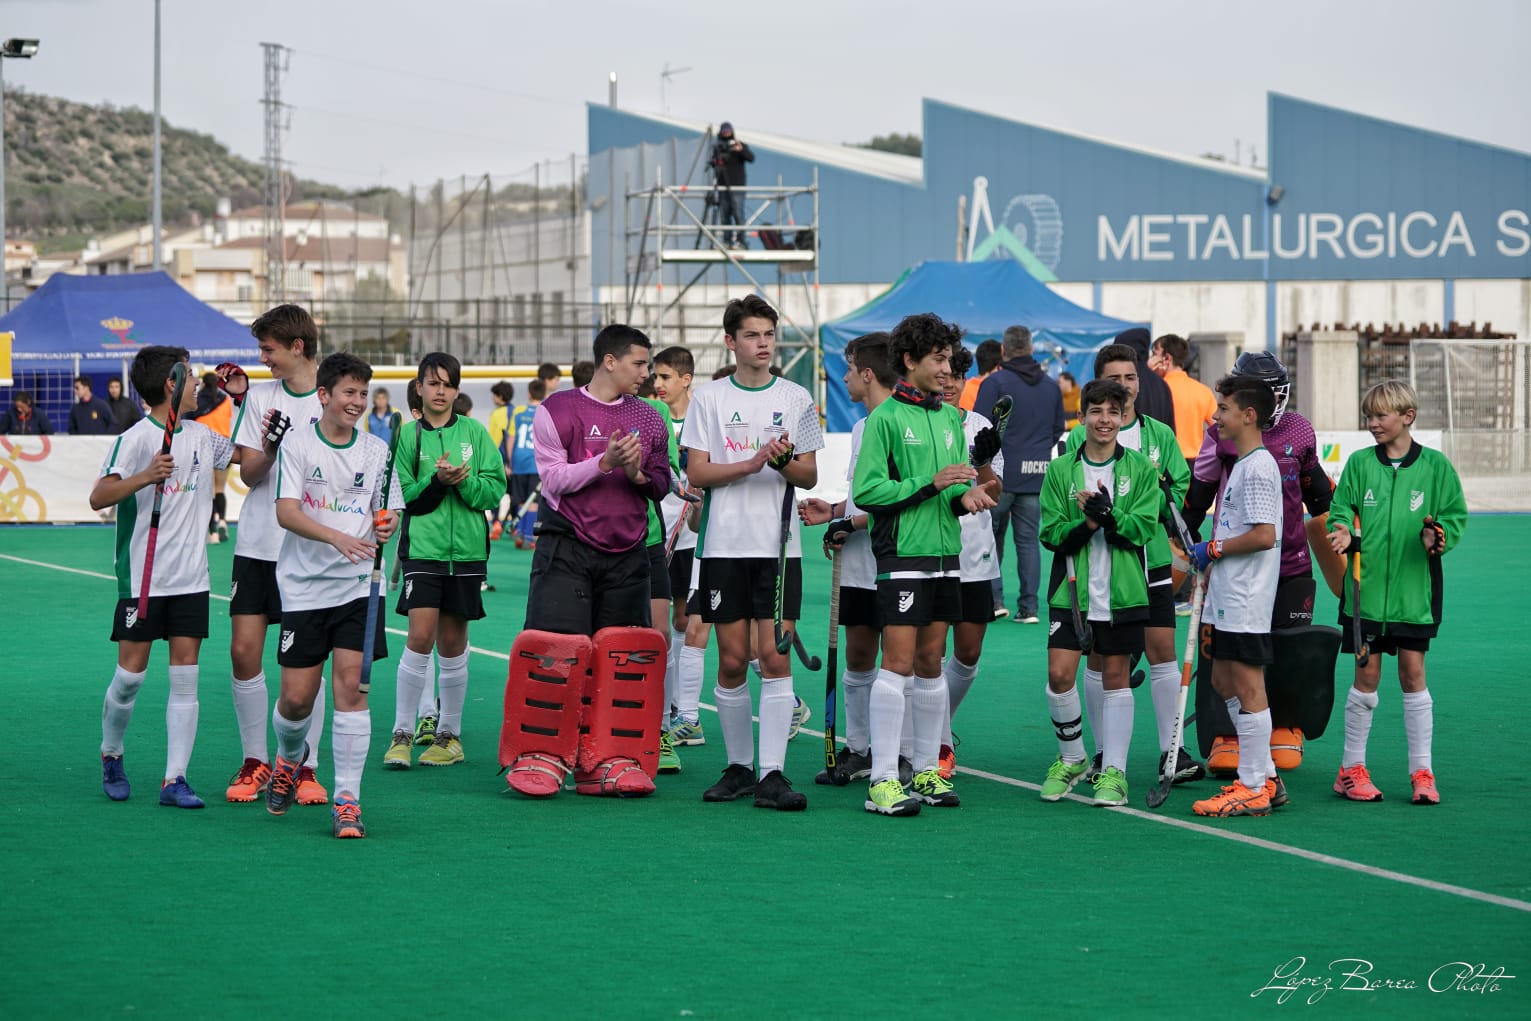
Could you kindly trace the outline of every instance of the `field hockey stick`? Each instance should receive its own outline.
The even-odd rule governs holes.
[[[1066,556],[1067,587],[1071,605],[1073,625],[1077,641],[1083,654],[1088,655],[1093,647],[1093,631],[1089,623],[1081,613],[1077,587],[1074,556]]]
[[[542,484],[540,478],[538,482],[531,493],[527,498],[519,507],[515,516],[517,521],[529,511],[532,505],[537,499],[540,494]]]
[[[157,545],[165,480],[161,479],[155,486],[149,530],[147,535],[140,593],[137,608],[137,617],[141,621],[147,618],[152,573]],[[160,453],[166,456],[170,455],[174,434],[177,429],[180,415],[180,405],[188,379],[188,369],[185,363],[177,362],[171,369],[172,391],[165,424]]]
[[[783,620],[784,610],[784,582],[787,554],[791,528],[791,517],[795,508],[795,487],[790,483],[786,483],[780,515],[780,532],[778,554],[778,562],[774,598],[774,636],[776,649],[779,654],[786,654],[792,645],[792,638],[784,632]]]
[[[838,675],[838,642],[840,603],[841,559],[837,551],[833,558],[829,615],[829,633],[827,653],[828,667],[825,680],[824,748],[826,768],[832,775],[836,765],[836,712]]]
[[[1359,552],[1352,555],[1350,578],[1352,612],[1351,616],[1352,638],[1357,668],[1365,668],[1369,661],[1369,646],[1365,639],[1361,621],[1360,590],[1360,563]]]
[[[665,560],[667,565],[671,562],[678,539],[684,526],[689,508],[683,505],[675,523],[670,529],[665,546]],[[687,505],[701,501],[701,496],[677,483],[672,489],[672,493],[684,501]]]
[[[386,542],[379,542],[375,553],[368,599],[363,646],[359,690],[363,695],[369,691],[372,662],[375,645],[375,635],[383,576],[382,563]],[[395,457],[401,431],[401,415],[395,411],[389,419],[391,434],[380,496],[381,505],[377,512],[377,520],[381,521],[388,511],[388,503],[394,469]]]
[[[1160,782],[1157,787],[1149,788],[1144,799],[1149,808],[1158,808],[1169,796],[1178,765],[1179,750],[1183,742],[1186,724],[1185,711],[1194,665],[1194,658],[1200,617],[1205,595],[1205,577],[1198,572],[1193,580],[1192,615],[1184,650],[1178,699],[1172,738],[1165,760]]]

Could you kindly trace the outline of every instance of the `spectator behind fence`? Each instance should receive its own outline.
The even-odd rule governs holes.
[[[12,408],[0,413],[0,434],[9,435],[48,435],[53,433],[53,428],[46,414],[36,406],[33,395],[29,390],[19,389],[13,392],[12,400],[13,404]]]
[[[377,437],[387,443],[391,441],[391,431],[389,424],[394,410],[391,405],[389,392],[386,388],[380,387],[373,391],[372,400],[373,406],[363,421],[363,427],[368,433]]]
[[[118,432],[114,416],[106,402],[94,396],[91,380],[83,374],[74,380],[74,390],[77,400],[70,412],[68,433],[76,435],[109,435]]]
[[[125,395],[122,381],[114,377],[107,382],[107,404],[115,420],[115,427],[112,432],[120,435],[143,417],[138,401]]]

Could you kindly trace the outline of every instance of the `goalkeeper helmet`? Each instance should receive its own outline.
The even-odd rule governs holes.
[[[1232,371],[1232,375],[1244,375],[1259,378],[1272,388],[1275,399],[1275,409],[1269,425],[1274,426],[1279,422],[1286,408],[1290,392],[1290,380],[1286,369],[1273,354],[1263,351],[1252,351],[1241,354],[1235,362]]]

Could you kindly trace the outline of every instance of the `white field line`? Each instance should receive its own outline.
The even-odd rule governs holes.
[[[1531,902],[1519,900],[1425,878],[1253,836],[1246,833],[1223,829],[1170,815],[1162,815],[1125,806],[1111,809],[1113,813],[1238,843],[1357,873],[1515,910],[1531,913]],[[1039,792],[1041,785],[967,766],[958,766],[961,773],[1009,786]],[[116,582],[116,576],[1,554],[0,559],[37,567]],[[471,645],[469,651],[503,661],[508,661],[508,654]],[[1070,794],[1067,799],[1088,805],[1092,801],[1080,795]],[[800,732],[823,739],[823,732],[804,727]],[[407,631],[389,628],[388,633],[405,637]],[[716,713],[714,705],[702,703],[700,707]],[[212,595],[215,600],[230,601],[228,596]]]

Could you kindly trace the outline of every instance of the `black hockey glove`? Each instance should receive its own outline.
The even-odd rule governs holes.
[[[278,409],[273,408],[268,412],[264,422],[265,427],[264,442],[273,447],[279,446],[284,436],[291,427],[291,419]]]
[[[970,452],[971,465],[976,468],[981,468],[989,464],[1000,451],[1001,447],[1001,442],[998,430],[991,425],[979,431],[975,436]]]

